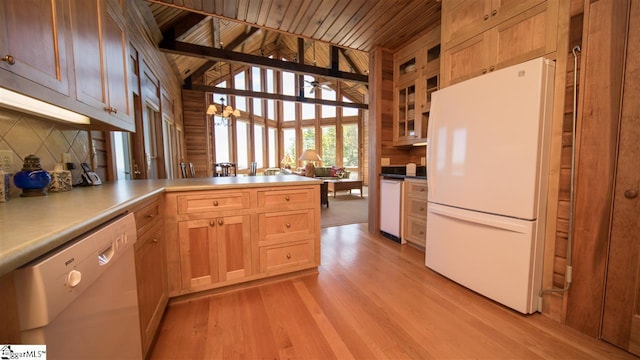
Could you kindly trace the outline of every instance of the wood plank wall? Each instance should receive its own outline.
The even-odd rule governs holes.
[[[575,211],[573,257],[573,281],[571,289],[566,297],[566,324],[592,337],[599,337],[609,240],[609,233],[618,137],[628,13],[628,0],[605,0],[595,1],[585,0],[584,10],[583,45],[581,59],[580,87],[576,149]]]
[[[205,110],[207,105],[206,102],[206,93],[199,91],[187,90],[183,90],[182,95],[184,144],[186,144],[185,161],[193,163],[197,177],[208,177],[213,176],[212,155],[212,145],[210,140],[212,137],[211,128],[206,120]]]

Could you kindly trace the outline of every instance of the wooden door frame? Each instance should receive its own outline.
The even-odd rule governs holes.
[[[575,201],[573,239],[573,281],[564,302],[565,313],[564,320],[566,324],[592,337],[599,338],[601,329],[605,279],[606,274],[612,211],[613,190],[617,153],[624,66],[630,0],[603,0],[595,1],[585,0],[582,55],[581,61],[580,90],[576,136]]]

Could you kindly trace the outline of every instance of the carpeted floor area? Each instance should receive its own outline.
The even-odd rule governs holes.
[[[363,197],[361,197],[358,190],[353,190],[351,195],[346,191],[339,191],[334,199],[333,194],[329,194],[329,207],[321,206],[321,227],[323,228],[358,223],[364,223],[368,222],[368,204],[367,187],[363,187]]]

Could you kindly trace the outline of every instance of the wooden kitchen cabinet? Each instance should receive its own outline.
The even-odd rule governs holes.
[[[311,187],[301,187],[271,188],[257,191],[258,207],[258,231],[254,249],[254,258],[258,259],[256,266],[256,271],[265,275],[273,275],[316,267],[320,264],[320,255],[319,230],[320,216],[318,206],[320,202],[319,186]]]
[[[244,215],[223,215],[204,219],[180,221],[178,225],[178,231],[180,243],[180,257],[182,280],[183,290],[193,290],[210,288],[213,284],[233,282],[251,275],[250,226],[250,215]]]
[[[394,146],[404,146],[426,141],[431,99],[431,94],[439,88],[440,58],[440,32],[439,28],[422,36],[394,54],[394,99],[393,142]]]
[[[166,263],[166,240],[164,232],[163,209],[160,198],[156,197],[149,201],[142,203],[133,210],[136,221],[138,237],[135,247],[135,258],[141,335],[143,354],[146,354],[149,350],[165,310],[168,300],[167,268]]]
[[[175,296],[242,283],[277,275],[315,268],[320,264],[320,197],[319,185],[300,185],[200,191],[166,193],[166,234],[168,241],[167,261],[169,272],[169,296]]]
[[[70,0],[70,20],[73,39],[76,96],[77,100],[99,110],[98,115],[100,119],[125,130],[134,131],[135,127],[132,112],[132,93],[129,88],[128,57],[128,51],[129,47],[126,30],[126,21],[121,4],[115,1],[99,0]]]
[[[2,76],[3,87],[8,87],[23,93],[38,92],[37,88],[43,87],[64,95],[69,95],[69,72],[67,64],[67,40],[65,29],[64,10],[63,1],[0,1],[0,58],[0,72],[7,71],[31,82],[17,84],[15,78]]]
[[[413,179],[407,178],[404,182],[404,197],[403,202],[404,206],[403,231],[403,239],[420,248],[424,249],[426,245],[427,208],[427,181],[422,179]]]
[[[538,57],[551,54],[556,51],[557,17],[557,3],[552,1],[546,2],[537,0],[518,3],[509,2],[509,11],[502,12],[500,16],[487,23],[495,25],[487,28],[486,24],[474,26],[468,24],[463,26],[464,21],[452,15],[466,9],[471,13],[476,12],[481,2],[469,1],[459,5],[450,11],[445,10],[445,21],[443,25],[444,38],[450,38],[449,42],[443,43],[442,58],[441,81],[443,87],[502,68],[526,61]],[[536,5],[518,13],[525,4],[529,6]]]
[[[443,7],[442,42],[449,46],[454,45],[449,42],[458,43],[487,30],[506,20],[531,8],[545,1],[546,0],[444,0]]]

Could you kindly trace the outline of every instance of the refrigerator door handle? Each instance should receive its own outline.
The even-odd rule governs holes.
[[[504,220],[495,220],[493,215],[475,212],[463,211],[458,209],[431,203],[428,204],[428,212],[431,213],[462,221],[510,231],[517,233],[525,234],[529,231],[528,227],[516,223],[510,218],[504,218]]]

